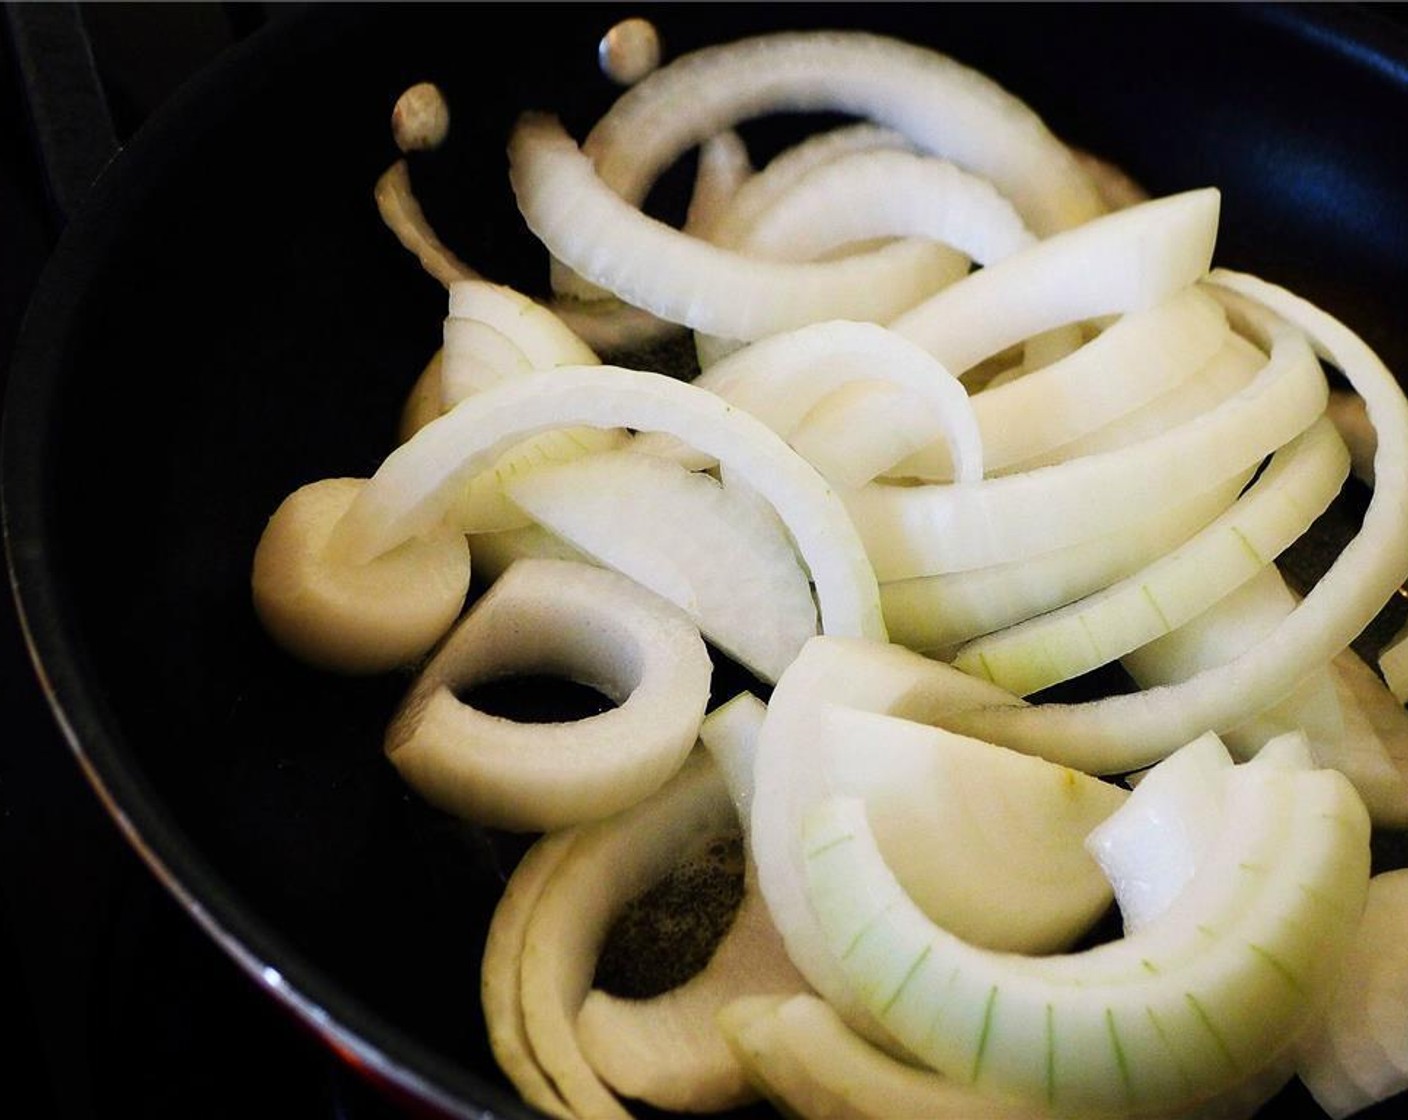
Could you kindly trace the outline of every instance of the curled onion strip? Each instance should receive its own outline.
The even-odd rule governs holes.
[[[752,259],[695,238],[642,213],[611,192],[556,119],[538,112],[522,115],[510,141],[510,179],[526,223],[555,256],[626,302],[706,333],[748,340],[822,319],[849,318],[877,321],[891,318],[929,294],[933,289],[875,275],[873,254],[805,264]],[[886,183],[887,199],[901,205],[920,182],[929,187],[925,205],[884,233],[926,236],[981,260],[1029,244],[1030,235],[1009,203],[987,183],[946,164],[930,161],[913,164],[915,181]],[[882,201],[866,196],[870,206]]]
[[[1378,440],[1374,463],[1376,483],[1358,532],[1296,608],[1262,642],[1223,665],[1202,671],[1180,683],[1078,704],[1042,704],[1023,711],[999,709],[959,716],[956,728],[1094,772],[1124,772],[1161,757],[1207,729],[1230,728],[1282,699],[1310,672],[1327,664],[1356,638],[1408,577],[1408,401],[1396,379],[1370,347],[1343,323],[1302,298],[1252,275],[1218,268],[1207,283],[1253,300],[1306,332],[1319,355],[1339,369],[1363,398]]]
[[[519,561],[497,580],[459,623],[421,673],[388,728],[384,750],[403,778],[431,804],[479,824],[521,831],[543,831],[607,817],[653,793],[678,770],[694,746],[707,704],[712,665],[696,626],[676,607],[620,574],[588,564],[546,559]],[[606,712],[571,722],[522,723],[484,712],[458,697],[473,686],[514,674],[557,674],[596,688],[618,705]]]
[[[334,529],[335,546],[353,561],[367,561],[407,539],[435,528],[452,507],[460,487],[489,467],[511,446],[538,431],[578,425],[668,432],[717,459],[771,504],[785,525],[815,585],[823,632],[886,637],[873,568],[840,500],[819,475],[766,426],[714,394],[663,375],[609,366],[578,366],[531,373],[471,397],[423,429],[387,457]]]

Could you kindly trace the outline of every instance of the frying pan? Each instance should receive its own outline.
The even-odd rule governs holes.
[[[455,115],[448,145],[414,161],[415,182],[444,239],[491,278],[540,292],[546,262],[517,219],[504,177],[503,142],[519,109],[552,109],[578,137],[618,92],[596,70],[596,41],[617,18],[645,13],[662,29],[668,55],[772,27],[860,26],[931,44],[987,72],[1032,103],[1065,138],[1117,162],[1156,194],[1215,183],[1225,197],[1218,263],[1259,273],[1313,298],[1360,330],[1392,366],[1408,370],[1408,144],[1408,40],[1398,24],[1359,6],[531,5],[495,7],[323,5],[286,13],[188,84],[110,164],[75,210],[34,298],[14,359],[3,433],[4,510],[11,575],[42,683],[96,793],[157,877],[257,983],[411,1111],[460,1116],[529,1116],[492,1065],[478,1008],[478,961],[491,908],[523,844],[443,818],[408,792],[381,756],[380,735],[408,677],[343,680],[293,664],[258,629],[247,594],[251,553],[267,515],[299,483],[336,475],[370,475],[393,443],[397,412],[409,385],[438,344],[445,296],[381,227],[370,198],[373,181],[395,156],[386,120],[399,91],[427,77],[443,86]],[[1307,1106],[1294,1086],[1267,1109],[1279,1116]]]

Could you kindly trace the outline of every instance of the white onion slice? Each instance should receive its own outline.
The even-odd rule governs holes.
[[[1091,538],[1135,521],[1151,507],[1173,504],[1181,495],[1202,492],[1250,467],[1309,426],[1323,410],[1328,390],[1325,377],[1304,336],[1297,329],[1278,329],[1268,362],[1247,387],[1212,410],[1162,434],[1126,447],[972,484],[901,486],[873,484],[845,495],[847,506],[865,542],[879,578],[885,581],[1001,563]]]
[[[952,660],[956,666],[1025,696],[1072,678],[1125,655],[1188,621],[1254,576],[1303,535],[1337,495],[1349,473],[1349,454],[1334,425],[1324,416],[1301,435],[1277,450],[1260,476],[1228,510],[1178,548],[1113,585],[1069,605],[977,639],[962,647]]]
[[[384,750],[404,780],[430,803],[467,820],[517,831],[544,831],[609,816],[651,794],[677,771],[695,744],[708,699],[712,665],[698,630],[678,608],[615,572],[569,561],[524,560],[511,567],[475,604],[422,671],[388,727]],[[480,711],[458,694],[498,677],[535,673],[563,676],[595,688],[618,705],[600,714],[567,723],[522,723]]]
[[[830,110],[868,119],[901,132],[919,149],[946,158],[988,179],[1016,203],[1027,222],[1040,235],[1078,224],[1103,211],[1102,202],[1070,151],[1026,104],[983,74],[933,50],[879,35],[852,31],[802,31],[763,35],[705,48],[677,58],[622,95],[593,128],[584,146],[606,184],[630,203],[638,204],[659,173],[693,145],[741,120],[784,111]]]
[[[960,716],[955,728],[1094,772],[1123,772],[1164,755],[1208,728],[1227,729],[1284,698],[1311,671],[1326,664],[1356,638],[1408,577],[1408,402],[1400,385],[1374,352],[1345,325],[1305,300],[1253,276],[1219,269],[1211,274],[1210,283],[1259,302],[1306,332],[1320,355],[1339,369],[1364,399],[1377,436],[1375,485],[1359,531],[1290,616],[1263,642],[1220,667],[1202,672],[1178,684],[1079,704],[1034,706],[1030,711],[1002,710]]]
[[[470,397],[390,453],[336,527],[337,545],[351,561],[365,561],[439,524],[453,503],[458,487],[492,465],[505,450],[537,431],[574,425],[666,431],[718,459],[773,506],[789,531],[814,584],[824,632],[885,637],[874,572],[842,504],[816,472],[765,425],[711,393],[663,375],[608,366],[580,367],[536,372]]]
[[[1057,326],[1116,313],[1149,308],[1204,276],[1212,258],[1220,208],[1220,193],[1212,187],[1167,196],[1101,217],[1078,228],[1053,235],[1022,252],[971,274],[891,321],[891,327],[923,347],[959,376],[1007,347]]]
[[[883,322],[930,294],[924,285],[895,284],[899,278],[877,275],[873,254],[809,263],[776,262],[746,257],[692,237],[642,213],[612,193],[555,118],[533,112],[521,116],[509,143],[510,177],[525,222],[556,257],[624,301],[691,328],[731,338],[752,339],[820,320],[840,317]],[[919,213],[900,215],[922,228],[912,228],[902,221],[886,233],[926,236],[982,260],[991,252],[1012,252],[1031,238],[1008,202],[986,183],[943,163],[916,162],[912,181],[891,183],[884,198],[866,198],[867,205],[907,205],[920,183],[929,189]]]

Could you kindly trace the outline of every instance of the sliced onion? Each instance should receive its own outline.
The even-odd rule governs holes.
[[[1021,711],[1000,709],[958,717],[955,728],[1095,772],[1123,772],[1164,755],[1205,730],[1229,728],[1286,697],[1309,672],[1326,664],[1356,638],[1408,577],[1408,401],[1396,379],[1372,350],[1345,325],[1305,300],[1253,276],[1219,269],[1210,275],[1210,284],[1257,301],[1306,332],[1320,355],[1340,370],[1363,399],[1376,432],[1375,485],[1359,531],[1294,611],[1262,643],[1220,667],[1201,672],[1179,684],[1078,704],[1045,704]]]
[[[773,262],[745,257],[694,238],[643,214],[612,193],[555,118],[531,113],[521,117],[510,141],[510,178],[526,223],[556,257],[626,302],[695,329],[731,338],[752,339],[819,320],[840,318],[882,321],[917,303],[929,291],[891,283],[875,275],[872,255],[812,263]],[[981,260],[991,251],[1011,251],[1030,238],[1009,204],[986,183],[950,166],[931,162],[915,164],[917,179],[933,191],[910,220],[924,225],[916,230],[901,222],[885,233],[928,236]],[[915,183],[893,184],[887,197],[866,199],[868,205],[910,203]]]
[[[959,376],[1011,345],[1055,327],[1105,315],[1151,307],[1204,276],[1211,261],[1218,224],[1220,193],[1212,187],[1167,196],[1105,216],[1048,238],[1018,254],[969,275],[892,320],[892,328],[919,344]]]
[[[609,366],[583,367],[536,372],[473,396],[426,427],[388,456],[336,527],[337,546],[352,562],[365,562],[417,534],[433,530],[452,507],[458,487],[492,465],[505,450],[538,430],[578,425],[666,431],[718,459],[773,506],[787,528],[814,583],[824,632],[885,637],[874,572],[841,502],[816,473],[765,425],[709,392],[662,375]]]
[[[524,560],[511,567],[463,618],[420,674],[387,730],[384,750],[404,780],[432,805],[477,823],[521,831],[543,831],[609,816],[653,793],[678,770],[694,745],[707,702],[712,665],[698,630],[676,607],[615,572],[569,561]],[[537,673],[564,676],[597,689],[618,705],[603,713],[568,723],[523,723],[486,713],[460,698],[464,691],[498,677]]]
[[[1128,447],[966,485],[900,486],[873,484],[844,496],[881,580],[886,581],[1005,562],[1085,540],[1138,520],[1150,507],[1173,504],[1183,495],[1202,492],[1250,467],[1310,425],[1323,410],[1328,390],[1325,377],[1302,333],[1288,328],[1279,330],[1264,368],[1246,388],[1213,410],[1157,436]]]

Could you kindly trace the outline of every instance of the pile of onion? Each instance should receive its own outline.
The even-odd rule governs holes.
[[[630,20],[602,40],[604,71],[627,89],[580,143],[544,108],[525,109],[510,139],[506,169],[526,225],[544,246],[551,289],[534,296],[484,278],[441,243],[410,189],[413,152],[445,141],[449,109],[421,84],[393,117],[406,158],[377,183],[382,218],[448,291],[443,344],[409,390],[399,444],[370,478],[311,481],[278,507],[255,553],[253,601],[270,634],[293,654],[337,672],[415,674],[385,738],[388,760],[434,806],[485,826],[539,835],[496,911],[484,963],[484,1008],[496,1057],[525,1100],[557,1116],[626,1116],[628,1101],[693,1112],[727,1109],[763,1095],[794,1115],[879,1115],[895,1105],[961,1117],[1249,1114],[1298,1072],[1325,1109],[1342,1116],[1408,1088],[1403,991],[1408,965],[1390,930],[1408,916],[1408,894],[1370,866],[1370,830],[1408,827],[1408,728],[1399,647],[1365,652],[1361,639],[1408,577],[1408,397],[1352,329],[1271,281],[1214,266],[1221,200],[1215,186],[1150,199],[1109,165],[1063,143],[1029,107],[984,76],[931,49],[859,32],[784,32],[708,48],[661,65],[653,27]],[[673,991],[629,1001],[593,988],[595,965],[621,913],[658,881],[732,835],[745,845],[737,912],[707,966]],[[604,693],[610,710],[574,722],[528,725],[478,710],[465,690],[501,676],[566,676]],[[1292,584],[1280,562],[1351,486],[1372,485],[1353,539],[1309,586]],[[741,130],[750,118],[814,110],[857,121],[805,137],[755,170]],[[699,158],[687,220],[678,229],[641,209],[657,177],[691,151]],[[751,674],[751,688],[712,695],[723,658]],[[659,372],[637,357],[665,344],[689,371]],[[1097,932],[1107,911],[1123,917],[1122,937]]]

